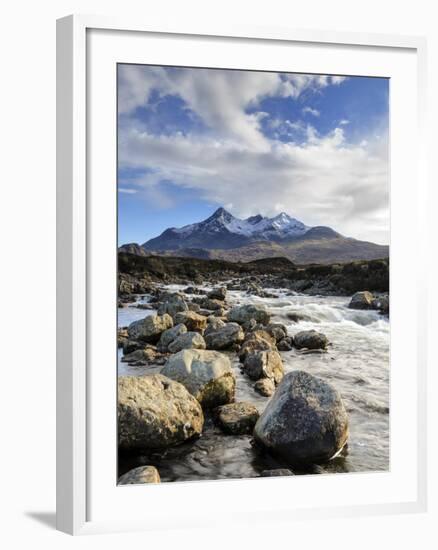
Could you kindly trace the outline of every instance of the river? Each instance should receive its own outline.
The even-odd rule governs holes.
[[[230,305],[252,303],[264,303],[272,315],[272,321],[287,325],[289,335],[293,335],[301,330],[314,329],[325,334],[331,343],[327,352],[310,353],[296,350],[281,353],[286,372],[299,369],[320,377],[334,385],[341,394],[350,417],[350,433],[348,444],[339,456],[326,464],[312,466],[302,471],[294,470],[294,474],[378,471],[389,470],[389,341],[390,335],[389,320],[376,311],[348,310],[349,297],[290,295],[290,291],[275,289],[265,289],[277,295],[277,298],[262,298],[239,291],[227,291],[227,301]],[[250,436],[226,436],[207,418],[202,437],[197,440],[151,456],[121,456],[119,462],[119,474],[142,464],[152,464],[158,468],[162,481],[172,481],[256,477],[265,469],[287,466],[266,455],[262,455],[252,447]],[[236,353],[229,353],[237,379],[236,400],[252,402],[262,412],[269,398],[258,395],[253,388],[254,383],[241,373]],[[157,312],[130,306],[119,309],[118,322],[120,327]],[[160,367],[131,367],[120,361],[121,353],[119,349],[118,375],[138,375],[159,372]],[[179,285],[167,285],[168,290],[183,290]],[[290,316],[298,318],[299,322],[291,321]],[[139,300],[147,302],[147,296]]]

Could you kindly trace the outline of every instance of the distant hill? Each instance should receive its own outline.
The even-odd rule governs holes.
[[[246,219],[239,219],[233,216],[223,208],[219,208],[206,220],[179,228],[168,228],[159,236],[149,240],[141,245],[132,243],[121,246],[119,251],[140,256],[156,255],[186,257],[205,259],[216,259],[234,262],[247,262],[264,258],[283,257],[297,264],[344,262],[355,260],[369,260],[389,257],[389,247],[345,237],[328,227],[322,226],[310,227],[284,213],[272,218],[264,217],[260,215],[250,217]]]

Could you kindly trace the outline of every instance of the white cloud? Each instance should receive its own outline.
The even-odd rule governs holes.
[[[347,125],[351,122],[350,121],[346,119],[343,119],[339,121],[339,125]]]
[[[240,71],[217,71],[205,69],[193,71],[175,69],[170,72],[158,67],[150,71],[136,66],[132,71],[121,71],[120,76],[119,110],[128,118],[135,108],[148,102],[154,89],[163,94],[178,94],[211,130],[205,135],[152,135],[133,118],[119,127],[119,167],[147,168],[147,173],[124,187],[138,189],[159,208],[165,208],[177,201],[178,197],[166,196],[160,188],[160,181],[170,181],[180,187],[196,190],[200,197],[214,204],[224,205],[236,215],[245,216],[256,214],[275,215],[280,208],[310,225],[328,225],[348,236],[388,243],[388,157],[386,133],[381,131],[379,139],[371,132],[358,143],[347,143],[342,127],[349,122],[344,119],[327,135],[320,135],[314,127],[300,121],[273,119],[267,122],[278,134],[292,136],[289,143],[266,138],[259,125],[270,115],[260,110],[248,114],[248,108],[257,109],[262,98],[279,96],[297,98],[306,90],[320,90],[328,86],[341,84],[346,77],[307,75],[286,75]],[[298,133],[302,138],[298,142],[292,137]]]
[[[136,194],[137,192],[137,190],[136,189],[128,188],[118,187],[118,192],[125,194]]]
[[[309,114],[313,116],[318,117],[320,116],[320,111],[309,106],[307,106],[302,109],[302,113],[305,114]]]

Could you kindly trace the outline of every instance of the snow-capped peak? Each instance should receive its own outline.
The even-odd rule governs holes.
[[[283,212],[272,218],[264,217],[259,214],[245,219],[239,219],[221,207],[216,210],[211,216],[202,222],[188,225],[178,229],[172,229],[177,233],[186,236],[191,234],[195,231],[204,231],[210,233],[215,233],[226,230],[230,233],[256,239],[267,240],[274,238],[280,239],[288,237],[299,236],[307,232],[310,228],[298,220],[291,217],[287,214]]]

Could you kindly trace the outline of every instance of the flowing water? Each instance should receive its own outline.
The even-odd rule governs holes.
[[[272,321],[286,324],[290,336],[302,330],[314,329],[325,334],[331,343],[327,352],[306,352],[295,350],[281,353],[286,372],[299,369],[320,377],[334,385],[341,394],[350,417],[350,433],[348,444],[339,456],[327,463],[299,471],[294,470],[295,474],[315,473],[380,471],[389,469],[389,320],[375,311],[361,311],[348,309],[349,297],[291,295],[289,290],[265,289],[279,296],[275,298],[262,298],[239,291],[228,291],[227,300],[230,305],[252,303],[265,304],[272,315]],[[207,418],[202,437],[197,440],[155,455],[143,456],[121,456],[119,463],[120,474],[143,463],[157,466],[163,481],[258,477],[262,470],[287,466],[252,447],[251,436],[226,436]],[[236,401],[250,401],[262,412],[269,398],[262,397],[253,390],[253,382],[241,373],[236,354],[229,353],[237,380]],[[154,310],[142,310],[135,307],[119,308],[118,326],[126,326],[133,321],[154,313]],[[119,350],[119,375],[138,375],[159,372],[160,367],[130,367],[125,363],[120,362],[121,350]],[[169,284],[168,289],[179,290],[184,287]],[[147,302],[147,296],[140,301]]]

